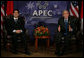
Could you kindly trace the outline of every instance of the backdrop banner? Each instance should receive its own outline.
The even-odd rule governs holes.
[[[28,34],[30,35],[30,38],[33,38],[33,32],[35,23],[36,24],[40,21],[45,22],[47,25],[49,29],[51,37],[52,40],[53,38],[54,33],[56,30],[56,26],[58,22],[58,20],[60,17],[61,15],[62,17],[62,11],[66,9],[70,9],[69,8],[70,3],[69,5],[70,2],[68,1],[14,1],[14,9],[19,9],[20,13],[20,15],[25,17],[26,21],[25,22],[25,28],[29,30]]]

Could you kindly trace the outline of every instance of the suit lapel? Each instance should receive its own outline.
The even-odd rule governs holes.
[[[16,23],[14,20],[14,17],[13,20],[13,21],[15,24],[19,22],[19,17]]]
[[[17,23],[20,23],[20,20],[19,17]]]
[[[15,22],[13,17],[11,21],[12,21],[12,24],[16,23]]]
[[[63,19],[63,27],[65,28],[64,17]]]
[[[68,24],[70,21],[70,17],[68,17]]]

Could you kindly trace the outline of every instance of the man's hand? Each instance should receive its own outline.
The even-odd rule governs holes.
[[[59,24],[58,31],[60,32],[61,29],[60,26]]]
[[[16,33],[19,33],[17,34],[21,33],[21,30],[16,30]]]
[[[72,29],[70,25],[69,26],[69,32],[73,30]]]

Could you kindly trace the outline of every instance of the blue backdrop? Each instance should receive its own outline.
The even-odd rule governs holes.
[[[58,22],[58,20],[60,17],[61,15],[62,17],[62,11],[66,9],[69,9],[70,3],[69,1],[14,1],[14,9],[19,9],[20,13],[20,15],[25,17],[26,21],[25,22],[25,28],[28,29],[29,32],[27,33],[29,34],[31,39],[34,39],[32,35],[33,35],[34,25],[38,23],[40,21],[41,21],[45,22],[49,29],[51,38],[51,42],[52,42],[54,38],[53,37],[54,34],[57,28],[56,27],[58,26],[56,26]]]

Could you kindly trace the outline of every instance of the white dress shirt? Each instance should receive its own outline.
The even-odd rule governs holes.
[[[19,19],[14,17],[14,21],[18,20]],[[13,30],[13,32],[16,32],[16,30]],[[22,29],[21,32],[23,32]]]

